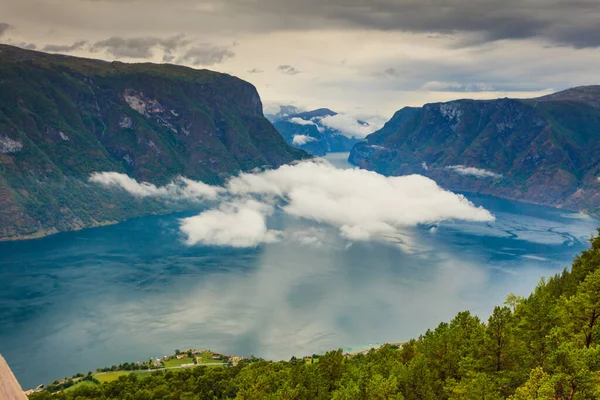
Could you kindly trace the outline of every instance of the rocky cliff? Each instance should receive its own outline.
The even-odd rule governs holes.
[[[420,108],[406,108],[400,111],[380,130],[374,133],[353,148],[349,159],[353,164],[388,175],[399,175],[417,173],[430,176],[448,189],[475,192],[600,215],[600,86],[585,86],[571,89],[540,98],[521,100],[507,98],[488,101],[460,100],[443,103],[428,104]]]
[[[218,183],[231,174],[259,167],[274,167],[308,156],[304,152],[288,146],[269,121],[264,118],[259,94],[251,84],[229,75],[171,65],[113,63],[35,52],[0,44],[0,239],[31,237],[97,225],[151,213],[168,211],[168,206],[152,199],[134,199],[124,194],[105,191],[87,182],[91,173],[101,171],[118,171],[141,181],[163,184],[180,175],[210,183]]]

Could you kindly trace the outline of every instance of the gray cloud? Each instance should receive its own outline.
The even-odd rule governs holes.
[[[281,65],[277,67],[278,71],[290,75],[295,75],[300,73],[302,71],[297,70],[297,69],[290,65]]]
[[[19,42],[21,43],[16,43],[15,46],[25,49],[30,50],[36,50],[37,48],[37,46],[33,43],[23,42]]]
[[[90,48],[91,52],[105,51],[109,54],[115,57],[127,57],[131,58],[144,59],[153,57],[155,50],[162,51],[162,61],[166,63],[174,62],[209,66],[223,62],[225,59],[233,57],[235,55],[229,48],[214,46],[207,44],[201,44],[190,47],[192,41],[188,39],[183,35],[178,35],[166,38],[150,37],[136,37],[132,38],[114,37],[94,43]]]
[[[174,51],[187,45],[191,42],[182,35],[179,35],[167,38],[145,37],[130,38],[114,37],[94,43],[91,48],[92,53],[103,50],[115,57],[144,58],[149,58],[153,56],[153,50],[157,48],[162,49],[165,54],[170,55]]]
[[[134,28],[156,21],[154,15],[168,8],[169,12],[182,11],[174,24],[166,20],[160,24],[168,28],[201,30],[208,33],[221,32],[270,32],[286,30],[311,30],[324,28],[359,28],[377,30],[423,33],[431,36],[464,33],[471,34],[467,44],[508,39],[540,38],[558,44],[581,48],[600,46],[600,3],[596,0],[504,0],[501,4],[496,0],[308,0],[300,2],[292,0],[207,0],[200,2],[196,0],[150,0],[143,2],[136,0],[69,0],[89,5],[90,9],[104,6],[108,3],[131,11],[137,3],[145,5],[135,16],[121,15],[115,18],[123,23],[128,22]]]
[[[597,0],[504,0],[501,4],[496,0],[340,0],[307,0],[300,2],[292,0],[262,0],[244,1],[238,0],[206,1],[199,7],[194,0],[173,0],[169,3],[178,3],[196,14],[210,18],[209,24],[211,28],[219,27],[255,31],[267,31],[309,29],[328,27],[355,27],[368,29],[438,34],[470,33],[474,34],[469,43],[511,39],[521,39],[537,37],[559,44],[580,48],[600,46],[600,5]],[[154,0],[146,3],[157,5],[166,0]]]
[[[195,46],[186,51],[185,54],[178,59],[178,63],[188,63],[194,65],[200,65],[209,66],[221,63],[225,60],[232,57],[235,55],[229,48],[213,46],[206,44]]]
[[[66,53],[82,49],[86,46],[88,42],[86,41],[78,41],[70,45],[47,45],[41,50],[49,52]]]
[[[325,19],[331,25],[360,27],[370,29],[440,34],[451,34],[464,32],[476,34],[471,40],[477,42],[538,37],[557,43],[579,48],[600,46],[600,6],[596,0],[524,0],[504,0],[501,5],[495,0],[433,0],[425,2],[420,0],[307,0],[303,2],[272,0],[256,0],[249,5],[245,2],[231,1],[225,3],[227,8],[246,12],[277,16],[281,21],[279,25],[297,29],[301,24],[311,28],[321,25]]]
[[[4,35],[5,32],[12,27],[10,24],[2,22],[0,22],[0,36]]]
[[[451,92],[483,92],[496,91],[493,87],[485,83],[480,82],[478,83],[465,83],[467,84],[456,82],[430,81],[422,85],[421,89],[428,91]]]
[[[253,69],[247,70],[247,72],[252,74],[263,73],[264,71],[260,69],[256,68],[251,68]]]

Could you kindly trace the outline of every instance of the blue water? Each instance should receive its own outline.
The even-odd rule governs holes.
[[[492,224],[450,223],[407,230],[399,243],[350,243],[338,237],[336,229],[276,214],[269,224],[290,233],[287,237],[318,236],[319,242],[300,246],[298,240],[288,240],[251,249],[187,247],[178,232],[178,219],[190,213],[132,220],[119,225],[61,234],[33,241],[0,243],[0,351],[10,364],[24,388],[103,366],[171,354],[175,348],[205,348],[228,353],[284,359],[339,347],[349,349],[412,338],[466,308],[486,319],[493,306],[501,303],[510,292],[526,296],[541,278],[566,268],[574,255],[588,247],[587,240],[600,224],[598,220],[573,213],[487,197],[467,195],[475,203],[492,211],[498,219]]]

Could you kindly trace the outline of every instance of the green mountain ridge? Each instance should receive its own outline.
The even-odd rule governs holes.
[[[443,103],[427,104],[420,108],[405,108],[396,113],[382,129],[372,134],[353,148],[349,161],[358,166],[388,175],[402,175],[416,173],[429,176],[448,189],[473,192],[600,215],[600,90],[600,86],[584,86],[533,99],[459,100]]]
[[[235,173],[265,167],[276,167],[307,156],[305,152],[289,147],[262,113],[262,103],[254,86],[231,75],[166,64],[128,64],[46,54],[0,44],[0,240],[32,237],[119,221],[127,218],[176,210],[175,206],[153,199],[132,198],[124,193],[103,190],[87,181],[92,172],[113,171],[127,174],[136,180],[164,185],[178,175],[214,184]]]

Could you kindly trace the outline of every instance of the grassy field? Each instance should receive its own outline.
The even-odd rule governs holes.
[[[96,386],[97,384],[93,382],[89,381],[81,381],[63,391],[68,392],[80,387],[85,386]]]
[[[224,360],[214,360],[212,357],[212,353],[204,352],[197,356],[199,365],[200,364],[206,364],[211,363],[220,364],[224,363]]]
[[[163,361],[164,366],[167,367],[173,367],[180,366],[186,364],[192,364],[194,363],[194,359],[186,356],[185,357],[181,359],[177,359],[176,357],[171,358],[169,361]]]
[[[118,377],[127,375],[131,373],[140,374],[147,374],[152,372],[150,371],[114,371],[116,372],[98,373],[94,374],[95,378],[102,383],[107,382],[111,382],[117,379],[118,379]]]

